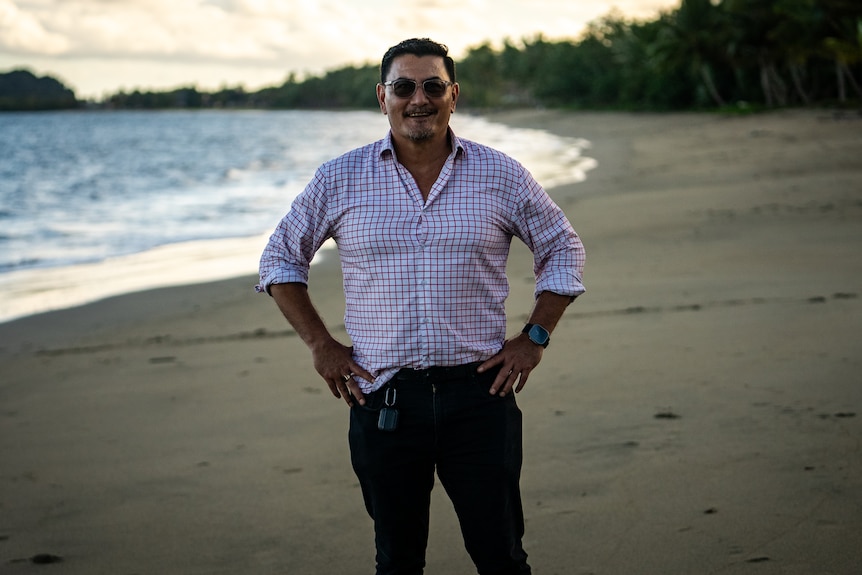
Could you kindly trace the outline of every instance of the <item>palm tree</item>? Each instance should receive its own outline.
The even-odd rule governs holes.
[[[846,102],[846,81],[851,84],[858,96],[862,97],[862,91],[851,70],[851,66],[862,61],[862,7],[857,0],[819,0],[824,10],[826,23],[826,29],[821,46],[825,54],[834,61],[838,96],[839,101]]]
[[[724,60],[723,51],[727,34],[727,23],[719,9],[709,0],[683,0],[680,6],[677,10],[661,15],[660,20],[663,27],[653,48],[653,56],[667,69],[686,67],[699,76],[711,98],[721,108],[726,104],[715,83],[713,68]]]
[[[818,38],[823,29],[823,12],[818,4],[818,0],[777,0],[775,4],[775,12],[780,18],[770,35],[772,40],[780,46],[780,50],[789,71],[795,92],[802,102],[807,105],[811,103],[811,97],[805,86],[805,79],[809,63],[818,57]]]
[[[766,105],[770,107],[776,105],[786,105],[788,101],[788,91],[786,83],[778,71],[778,63],[784,61],[785,48],[777,36],[784,20],[776,8],[775,0],[729,0],[723,4],[732,22],[733,35],[730,44],[730,51],[737,65],[742,68],[750,67],[753,63],[757,66],[761,87]]]

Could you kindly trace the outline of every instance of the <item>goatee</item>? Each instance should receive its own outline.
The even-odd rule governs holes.
[[[419,142],[426,141],[432,138],[434,134],[433,130],[427,129],[422,129],[420,130],[412,130],[407,133],[407,138],[414,142]]]

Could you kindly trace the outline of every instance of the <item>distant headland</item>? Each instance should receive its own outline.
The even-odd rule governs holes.
[[[38,77],[27,70],[14,70],[8,73],[0,74],[0,111],[34,111],[68,109],[78,108],[80,104],[73,91],[54,78],[48,76]]]

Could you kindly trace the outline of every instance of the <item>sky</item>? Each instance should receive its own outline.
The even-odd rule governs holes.
[[[505,38],[515,42],[541,34],[548,40],[576,39],[588,23],[616,9],[625,17],[652,19],[660,10],[680,5],[676,0],[205,0],[0,0],[0,72],[24,68],[38,75],[52,75],[74,90],[78,98],[99,99],[122,90],[164,90],[190,85],[204,91],[240,86],[249,91],[282,84],[289,74],[317,74],[346,65],[377,64],[387,48],[409,37],[428,37],[448,45],[456,61],[470,48],[487,41],[497,47]]]

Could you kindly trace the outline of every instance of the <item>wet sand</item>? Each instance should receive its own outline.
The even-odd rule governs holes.
[[[525,414],[525,461],[522,481],[527,527],[525,542],[536,575],[725,574],[852,574],[862,565],[862,338],[862,116],[825,111],[786,111],[756,116],[585,114],[528,111],[494,116],[498,121],[589,139],[598,165],[585,182],[551,190],[587,246],[586,294],[573,304],[553,335],[552,344],[518,400]],[[253,294],[254,277],[147,291],[0,325],[0,572],[14,574],[46,570],[66,574],[360,574],[373,572],[372,529],[347,457],[347,410],[314,374],[308,353],[267,297]],[[435,488],[427,574],[473,573],[447,499]],[[312,270],[312,297],[335,333],[341,334],[342,295],[337,261],[330,257]],[[530,305],[532,285],[530,255],[520,244],[512,252],[511,334],[520,329]]]

